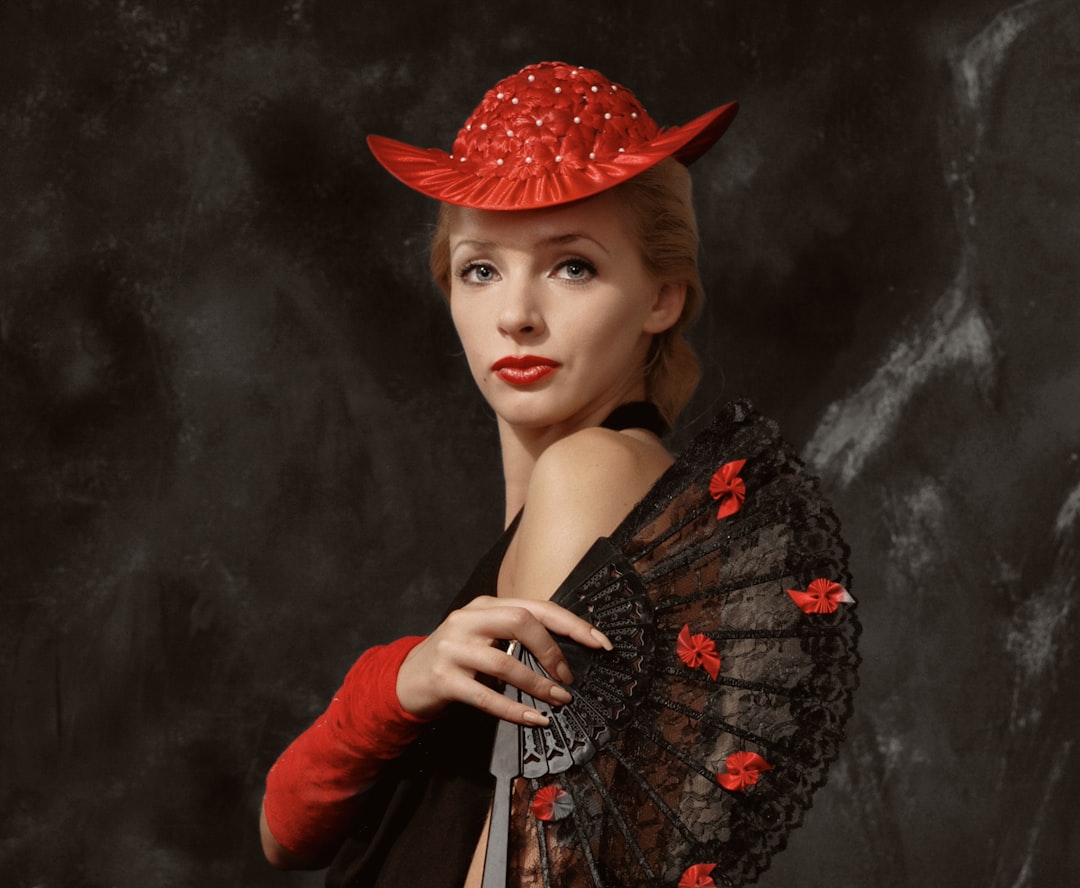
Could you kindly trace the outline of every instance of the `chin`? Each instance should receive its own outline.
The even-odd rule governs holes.
[[[571,414],[562,412],[535,408],[520,407],[513,409],[495,409],[496,414],[504,423],[517,428],[530,429],[540,429],[560,424],[568,420]]]
[[[546,396],[542,390],[533,392],[505,392],[496,397],[487,398],[488,403],[499,418],[505,423],[515,427],[531,429],[537,429],[565,423],[582,410],[582,405],[570,405]]]

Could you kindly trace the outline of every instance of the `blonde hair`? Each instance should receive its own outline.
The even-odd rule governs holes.
[[[700,377],[700,364],[684,333],[700,309],[703,295],[698,266],[699,235],[693,208],[690,175],[685,166],[669,158],[612,189],[625,203],[645,268],[657,281],[686,285],[686,299],[681,315],[672,327],[654,336],[644,368],[647,398],[654,403],[671,426],[692,395]],[[451,273],[449,242],[452,205],[441,204],[431,242],[430,267],[434,280],[446,296],[450,295]]]

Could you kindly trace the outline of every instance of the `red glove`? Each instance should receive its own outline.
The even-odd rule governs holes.
[[[319,858],[334,848],[347,833],[361,793],[373,783],[384,763],[399,756],[423,729],[426,723],[403,710],[397,697],[396,680],[403,659],[424,637],[409,635],[390,644],[369,649],[354,664],[327,710],[283,752],[268,774],[263,808],[269,830],[280,845],[303,859]]]

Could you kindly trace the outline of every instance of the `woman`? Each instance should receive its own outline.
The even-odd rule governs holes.
[[[534,726],[548,722],[541,710],[501,695],[498,683],[508,683],[553,706],[568,702],[574,677],[554,637],[564,635],[592,649],[611,645],[591,624],[547,600],[596,539],[610,533],[673,461],[659,439],[695,388],[698,367],[682,332],[700,304],[696,229],[686,166],[720,137],[737,111],[730,103],[682,127],[661,131],[629,91],[591,71],[556,62],[527,67],[491,89],[460,132],[451,155],[373,137],[368,141],[379,162],[406,184],[443,202],[430,256],[435,279],[445,293],[475,381],[497,417],[505,485],[505,534],[478,568],[449,614],[426,638],[405,638],[361,656],[325,715],[287,749],[269,775],[261,829],[265,855],[278,867],[322,867],[342,847],[331,873],[331,884],[401,885],[423,855],[425,884],[480,886],[491,785],[486,768],[496,718]],[[511,640],[530,650],[555,682],[502,652]]]

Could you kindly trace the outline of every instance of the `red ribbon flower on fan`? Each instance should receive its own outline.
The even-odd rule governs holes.
[[[688,624],[684,625],[677,638],[677,653],[680,659],[690,668],[702,668],[716,681],[721,662],[714,641],[703,634],[691,634]]]
[[[531,804],[531,811],[536,818],[545,822],[561,820],[570,814],[573,809],[573,801],[567,792],[555,785],[548,785],[537,791]]]
[[[812,580],[805,591],[789,589],[785,590],[803,612],[809,614],[828,614],[836,611],[840,603],[852,603],[854,600],[844,587],[833,581],[822,578]]]
[[[678,888],[716,888],[716,884],[710,875],[717,865],[713,863],[699,863],[691,866],[684,871],[678,884]]]
[[[745,791],[747,787],[757,784],[762,771],[772,770],[773,766],[758,754],[745,751],[741,751],[729,755],[726,760],[726,772],[716,775],[717,782],[724,788],[733,791]]]
[[[745,498],[746,492],[745,481],[738,475],[745,463],[745,460],[734,460],[723,465],[713,474],[709,487],[712,498],[719,501],[717,520],[725,518],[738,512]]]

